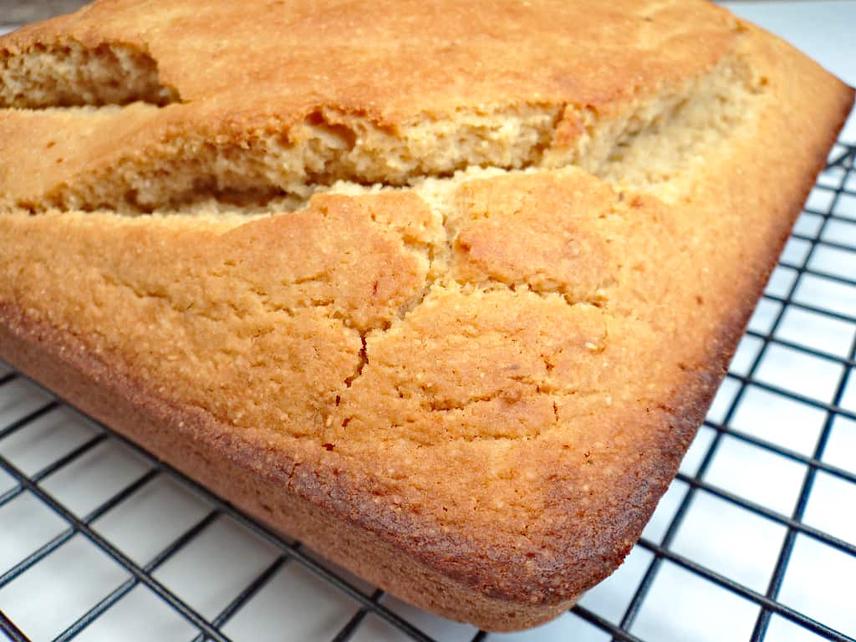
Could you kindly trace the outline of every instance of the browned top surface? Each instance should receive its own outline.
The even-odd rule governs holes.
[[[735,20],[729,14],[705,2],[684,0],[670,2],[627,0],[591,2],[543,1],[529,3],[500,0],[478,2],[395,0],[372,2],[255,0],[248,2],[224,2],[220,0],[176,0],[154,6],[145,0],[100,0],[81,12],[25,28],[0,40],[0,47],[12,53],[41,45],[77,41],[92,49],[102,43],[127,43],[148,51],[158,64],[161,81],[176,88],[188,111],[213,108],[239,120],[269,113],[286,120],[320,104],[371,115],[392,123],[426,114],[447,114],[456,108],[514,103],[565,103],[601,105],[634,93],[650,91],[663,82],[694,75],[715,62],[733,39]]]

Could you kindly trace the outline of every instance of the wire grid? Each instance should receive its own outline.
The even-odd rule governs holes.
[[[856,561],[856,537],[836,535],[803,520],[820,473],[841,482],[852,492],[856,487],[856,451],[845,453],[843,466],[829,461],[827,449],[836,421],[856,422],[856,393],[852,404],[844,398],[856,390],[856,381],[850,382],[856,361],[856,319],[853,309],[830,297],[824,303],[798,296],[807,279],[850,289],[850,302],[856,301],[856,240],[856,207],[841,214],[838,207],[845,200],[856,206],[855,145],[837,144],[813,194],[826,206],[813,208],[811,198],[790,240],[803,249],[796,261],[787,247],[776,269],[792,275],[787,285],[770,283],[760,305],[773,309],[761,330],[751,323],[743,342],[755,345],[752,356],[734,359],[723,387],[732,389],[728,403],[707,418],[693,447],[696,470],[681,469],[673,486],[686,488],[657,534],[646,531],[633,552],[646,551],[634,587],[620,609],[599,609],[585,598],[564,617],[584,622],[607,639],[630,641],[646,638],[644,628],[635,626],[665,565],[682,570],[753,606],[756,612],[749,640],[782,639],[768,634],[773,618],[783,618],[819,639],[854,642],[856,620],[845,615],[843,630],[779,597],[799,537],[809,538]],[[407,639],[426,641],[444,638],[450,630],[419,626],[410,616],[380,591],[316,558],[311,552],[264,527],[104,426],[99,426],[71,448],[29,473],[5,452],[3,444],[66,406],[53,396],[0,428],[0,468],[12,478],[12,486],[0,494],[0,513],[16,499],[32,498],[61,518],[64,528],[0,572],[0,628],[11,641],[31,639],[4,609],[3,592],[80,535],[126,572],[126,578],[101,594],[55,636],[55,640],[70,640],[81,635],[138,587],[144,586],[190,626],[187,640],[230,640],[229,623],[259,595],[286,567],[297,565],[351,600],[355,606],[329,639],[340,642],[358,635],[368,616],[378,618]],[[764,587],[741,581],[738,573],[722,572],[676,546],[693,504],[714,498],[780,527],[784,534],[771,572]],[[225,516],[275,551],[213,615],[198,608],[157,573]],[[208,508],[198,519],[145,561],[137,560],[99,528],[99,522],[157,481],[167,477],[204,500]],[[801,465],[802,476],[797,497],[790,512],[711,481],[714,462],[726,439]],[[86,512],[65,505],[49,481],[108,443],[118,443],[146,462],[140,473]],[[811,448],[785,447],[781,442],[735,426],[735,417],[747,395],[761,391],[820,414],[822,421]],[[786,350],[836,366],[839,373],[829,400],[772,380],[762,372],[765,355],[775,350]],[[843,352],[817,346],[816,336],[780,332],[787,314],[809,314],[849,328],[850,344]],[[26,379],[8,368],[0,371],[0,392]],[[455,639],[480,640],[495,636],[468,627],[455,629]],[[844,257],[844,269],[832,270],[818,257],[825,251]],[[841,498],[841,511],[853,514],[856,505]],[[837,227],[848,230],[844,240],[830,232]],[[649,631],[648,639],[661,639]],[[856,598],[849,602],[856,612]]]

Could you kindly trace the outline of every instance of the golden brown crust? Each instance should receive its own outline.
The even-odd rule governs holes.
[[[282,532],[310,543],[320,554],[410,602],[453,619],[465,620],[497,630],[511,630],[538,625],[572,606],[575,597],[556,604],[537,605],[493,598],[474,591],[469,585],[455,580],[400,546],[406,539],[395,535],[415,527],[396,516],[388,515],[335,476],[305,467],[298,471],[296,464],[264,444],[235,440],[233,431],[197,409],[172,406],[144,390],[111,367],[106,367],[75,339],[49,326],[34,323],[7,305],[0,305],[0,344],[5,358],[89,415],[99,419],[256,518]],[[462,553],[451,540],[445,549]]]
[[[633,93],[649,91],[664,82],[680,80],[711,66],[730,45],[736,20],[729,13],[700,1],[656,3],[642,0],[590,3],[571,3],[549,0],[529,5],[505,0],[474,3],[404,0],[364,3],[175,1],[155,12],[142,0],[99,0],[80,12],[21,29],[0,41],[4,53],[11,55],[78,42],[89,49],[118,42],[148,53],[157,62],[160,82],[175,88],[187,111],[201,110],[208,104],[233,121],[300,118],[317,107],[369,113],[391,127],[405,120],[460,110],[462,106],[525,102],[608,105]],[[245,105],[261,103],[268,106],[251,113]]]
[[[748,66],[739,117],[729,117],[679,143],[680,129],[662,131],[664,146],[691,150],[635,187],[621,177],[608,181],[576,168],[461,176],[408,189],[356,195],[317,195],[304,210],[248,220],[162,217],[135,219],[103,214],[0,215],[0,354],[163,457],[277,526],[313,541],[330,557],[419,605],[493,629],[518,628],[547,618],[612,571],[626,555],[670,480],[710,400],[801,203],[852,101],[852,92],[776,39],[744,25],[730,56]],[[330,541],[339,526],[360,542],[356,549]],[[264,502],[287,507],[265,518]],[[438,583],[444,590],[420,592],[420,582]]]

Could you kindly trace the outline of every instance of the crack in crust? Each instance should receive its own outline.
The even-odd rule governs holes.
[[[19,207],[36,213],[48,210],[105,210],[125,214],[158,212],[217,215],[222,212],[263,213],[304,208],[311,196],[344,181],[355,191],[376,186],[413,186],[432,178],[453,179],[455,174],[478,169],[512,171],[579,166],[613,183],[668,196],[681,188],[677,184],[698,160],[698,151],[724,137],[740,118],[759,85],[746,61],[732,54],[701,75],[602,110],[564,102],[559,105],[497,105],[485,110],[459,109],[450,115],[406,123],[393,130],[361,113],[321,106],[288,119],[272,114],[261,127],[221,120],[216,126],[197,120],[176,103],[164,109],[138,103],[121,108],[31,111],[0,110],[0,138],[16,142],[15,133],[27,129],[27,153],[19,156],[18,166],[0,177],[5,209]],[[138,80],[146,88],[154,81]],[[58,128],[69,134],[58,138]],[[25,55],[8,60],[27,60]]]

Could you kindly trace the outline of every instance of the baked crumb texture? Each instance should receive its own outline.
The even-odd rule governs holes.
[[[385,588],[420,606],[491,629],[517,629],[552,617],[616,567],[636,540],[700,422],[767,275],[852,99],[851,91],[787,45],[709,4],[692,2],[483,2],[259,3],[177,0],[155,10],[138,0],[104,0],[70,16],[29,27],[0,39],[0,353],[228,497]]]

